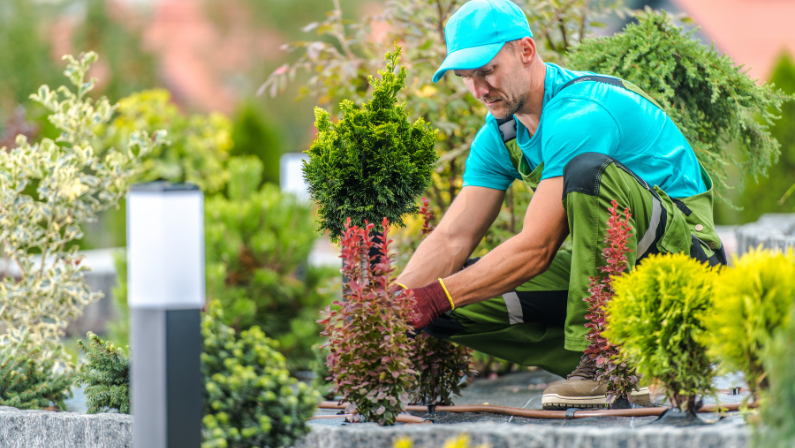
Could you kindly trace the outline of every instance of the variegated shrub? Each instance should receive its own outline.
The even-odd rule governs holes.
[[[120,150],[97,148],[91,144],[99,139],[95,131],[110,120],[116,108],[105,97],[95,101],[87,96],[94,86],[95,79],[85,80],[89,67],[98,57],[90,51],[77,59],[67,55],[68,66],[64,73],[75,88],[74,92],[63,86],[54,91],[44,85],[31,98],[49,110],[49,121],[62,132],[57,140],[43,139],[37,143],[30,143],[25,136],[17,136],[15,148],[0,148],[0,244],[2,251],[0,290],[0,325],[6,329],[1,339],[17,341],[26,330],[33,344],[41,347],[44,355],[51,353],[68,322],[80,315],[84,306],[100,298],[102,294],[91,292],[83,277],[86,267],[82,265],[77,245],[69,245],[83,236],[80,225],[94,220],[99,211],[115,206],[124,195],[141,157],[165,142],[165,134],[157,131],[151,136],[144,132],[132,133],[128,146]]]

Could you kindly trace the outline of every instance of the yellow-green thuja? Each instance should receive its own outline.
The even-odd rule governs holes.
[[[698,408],[697,397],[711,391],[711,382],[714,375],[707,349],[701,342],[705,329],[702,321],[704,313],[709,309],[717,282],[718,272],[684,254],[652,255],[628,274],[613,280],[615,296],[607,306],[607,328],[604,334],[611,344],[620,344],[622,360],[634,365],[639,374],[663,386],[672,406],[693,412]]]
[[[702,341],[708,346],[710,354],[721,361],[723,369],[729,371],[742,371],[750,390],[755,394],[760,390],[768,389],[768,382],[763,365],[762,352],[771,339],[774,330],[788,321],[790,309],[795,301],[795,251],[789,250],[786,254],[779,251],[756,248],[739,258],[735,257],[732,268],[723,270],[719,277],[717,292],[714,297],[709,312],[705,314],[704,323],[707,330]]]

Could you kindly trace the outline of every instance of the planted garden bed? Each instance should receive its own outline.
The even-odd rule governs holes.
[[[436,412],[432,415],[418,412],[410,412],[416,416],[433,419],[434,424],[398,424],[393,427],[380,427],[374,424],[344,424],[342,419],[314,420],[309,423],[313,430],[298,443],[296,447],[392,447],[394,441],[404,436],[412,439],[414,448],[436,448],[444,446],[444,442],[455,435],[470,434],[472,448],[488,443],[494,448],[513,447],[568,447],[581,446],[598,447],[617,446],[650,447],[690,446],[709,447],[746,447],[751,433],[738,413],[729,412],[726,418],[703,426],[677,427],[670,425],[650,425],[657,417],[613,417],[554,419],[536,419],[486,413],[460,413]],[[475,381],[454,400],[457,405],[489,404],[541,410],[541,395],[546,385],[561,378],[540,370],[506,375],[495,380],[480,379]],[[740,379],[731,377],[720,377],[714,384],[720,389],[727,389],[740,384]],[[739,403],[745,395],[723,395],[718,398],[724,403]],[[717,420],[717,415],[706,413],[699,416],[706,421]],[[339,411],[321,409],[318,413],[332,415]]]

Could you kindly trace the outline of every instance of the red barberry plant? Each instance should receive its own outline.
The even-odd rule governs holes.
[[[394,424],[399,413],[404,411],[416,377],[410,357],[412,328],[408,324],[413,296],[410,291],[401,290],[390,276],[394,270],[389,252],[388,220],[384,218],[382,243],[374,243],[370,234],[374,225],[365,221],[365,227],[351,226],[350,217],[346,222],[342,238],[342,258],[346,261],[341,272],[349,280],[342,299],[334,302],[334,309],[327,307],[319,323],[325,326],[322,335],[329,337],[327,363],[332,390],[342,396],[340,403],[349,402],[346,412],[353,413],[365,421],[388,425]],[[371,258],[368,254],[371,247],[378,249],[378,254]]]
[[[607,231],[602,256],[608,265],[599,268],[604,275],[590,276],[589,292],[591,297],[582,299],[589,304],[586,327],[588,331],[586,338],[590,346],[584,351],[597,364],[597,381],[607,381],[607,391],[609,403],[620,397],[625,397],[632,403],[631,392],[636,389],[638,381],[633,368],[618,359],[620,347],[608,342],[603,333],[606,327],[606,318],[605,307],[614,295],[612,283],[614,278],[621,277],[628,266],[626,254],[633,251],[627,247],[632,228],[629,224],[631,214],[629,208],[625,208],[623,220],[618,210],[618,203],[613,199],[607,226]]]
[[[471,379],[475,372],[472,368],[472,350],[466,347],[433,337],[423,333],[418,333],[414,340],[412,358],[414,362],[414,369],[417,373],[417,388],[413,397],[417,403],[428,405],[451,405],[453,395],[460,395],[461,387],[461,380],[465,375]],[[429,206],[429,200],[423,196],[420,214],[423,218],[422,235],[426,238],[435,228],[433,211]]]

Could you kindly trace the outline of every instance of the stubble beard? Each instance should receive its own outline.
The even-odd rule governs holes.
[[[525,100],[524,96],[518,96],[511,99],[504,98],[501,102],[504,106],[503,111],[491,111],[493,116],[498,120],[503,120],[507,118],[511,117],[517,113],[525,104]]]

